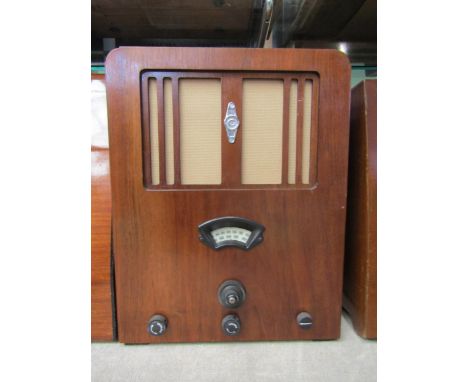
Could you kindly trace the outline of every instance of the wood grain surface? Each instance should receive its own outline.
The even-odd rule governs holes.
[[[364,80],[352,90],[349,162],[348,212],[347,219],[345,267],[344,280],[344,307],[349,312],[356,332],[362,337],[372,339],[377,337],[377,80]]]
[[[350,68],[347,58],[335,50],[174,48],[119,48],[109,54],[106,65],[111,156],[114,247],[119,341],[126,343],[153,343],[170,342],[334,339],[339,337],[340,331],[348,150]],[[144,70],[173,71],[236,72],[306,72],[320,76],[318,120],[317,146],[316,183],[307,188],[295,187],[282,189],[260,186],[256,189],[224,188],[212,189],[202,186],[197,189],[170,188],[160,189],[144,187],[144,153],[140,81]],[[264,242],[247,252],[234,247],[216,251],[199,242],[197,226],[205,221],[220,216],[242,216],[265,225]],[[243,283],[247,291],[247,300],[239,309],[227,310],[217,302],[217,288],[226,279],[237,279]],[[220,323],[223,316],[234,312],[240,316],[243,328],[238,336],[228,337],[223,334]],[[157,312],[168,317],[168,331],[160,337],[149,336],[146,326],[148,319]],[[238,150],[223,152],[223,169],[239,170]],[[177,81],[173,80],[175,152],[177,162],[179,119],[177,105]],[[300,329],[296,323],[296,315],[302,311],[310,312],[315,322],[311,330]],[[240,86],[233,83],[224,85],[222,89],[238,99]],[[237,173],[222,177],[232,183],[239,177]],[[226,107],[227,96],[223,95],[222,108]],[[180,183],[177,167],[176,162],[176,183]]]
[[[109,341],[114,339],[113,328],[112,295],[111,292],[111,191],[110,184],[109,151],[108,147],[100,147],[92,145],[91,150],[91,251],[91,335],[92,341]],[[91,79],[104,82],[104,76],[93,74]]]

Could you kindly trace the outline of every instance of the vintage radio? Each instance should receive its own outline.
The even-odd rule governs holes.
[[[352,318],[354,328],[359,335],[365,338],[373,339],[377,337],[377,173],[377,80],[365,80],[352,89],[351,99],[350,138],[349,161],[348,212],[347,217],[344,280],[344,306]]]
[[[350,66],[345,55],[331,50],[196,48],[120,48],[109,53],[106,65],[110,144],[113,215],[113,243],[118,331],[119,341],[126,343],[143,343],[215,341],[336,339],[340,332],[348,151]]]

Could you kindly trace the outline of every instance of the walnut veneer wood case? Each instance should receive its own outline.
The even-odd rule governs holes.
[[[179,48],[120,48],[109,53],[106,65],[110,142],[116,297],[119,342],[142,343],[214,341],[337,339],[340,333],[348,148],[350,67],[347,58],[335,50]]]
[[[351,316],[355,330],[362,337],[372,339],[377,338],[377,187],[377,80],[365,80],[352,89],[349,166],[348,211],[347,220],[345,265],[344,280],[344,306]]]

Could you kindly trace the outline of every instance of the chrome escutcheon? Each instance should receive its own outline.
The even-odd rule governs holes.
[[[226,131],[229,143],[234,143],[239,125],[240,125],[240,122],[236,112],[236,107],[234,103],[235,102],[229,102],[227,106],[227,109],[226,114],[224,120],[224,124]]]

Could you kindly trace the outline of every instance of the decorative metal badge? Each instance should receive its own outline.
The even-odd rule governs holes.
[[[229,102],[227,106],[227,110],[226,113],[224,120],[224,126],[225,126],[228,139],[229,143],[234,143],[236,138],[237,130],[240,124],[236,111],[236,107],[234,103],[235,102]]]

